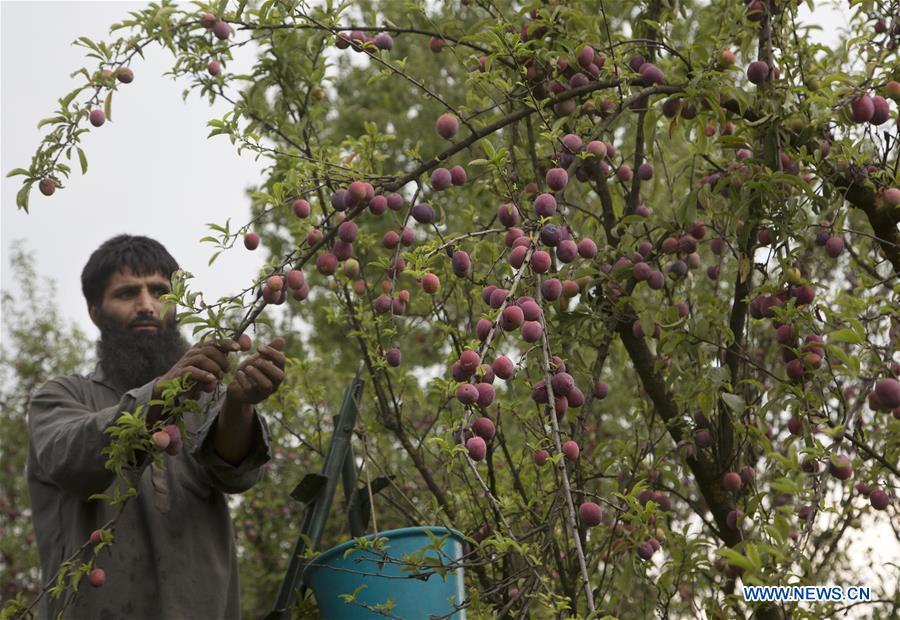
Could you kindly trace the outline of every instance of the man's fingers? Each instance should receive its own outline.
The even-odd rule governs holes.
[[[266,375],[275,380],[280,381],[284,378],[283,366],[269,359],[264,358],[258,352],[249,357],[241,363],[240,367],[246,371],[248,368],[253,367],[263,370]]]
[[[220,380],[224,374],[223,369],[214,361],[202,355],[196,357],[189,361],[189,365],[185,368],[195,368],[206,372],[215,376],[216,380]]]
[[[248,366],[252,365],[261,359],[259,353],[254,353],[243,360],[238,368],[245,368]]]
[[[226,338],[221,340],[216,341],[212,341],[210,344],[218,349],[224,353],[235,352],[240,351],[241,348],[238,342],[230,338]]]
[[[283,350],[287,341],[282,337],[276,337],[267,345],[260,345],[257,351],[242,361],[234,375],[233,380],[242,391],[246,392],[248,398],[271,394],[284,379],[284,368],[286,359]],[[239,342],[229,338],[223,340],[194,345],[183,357],[179,364],[179,376],[187,372],[192,380],[202,385],[208,385],[221,380],[223,376],[230,368],[228,353],[242,351]]]
[[[270,393],[274,388],[272,381],[258,368],[255,366],[249,366],[243,370],[253,381],[255,388]]]
[[[261,360],[254,366],[264,372],[267,377],[275,383],[280,383],[284,377],[284,372],[278,365],[269,360]]]
[[[201,350],[203,356],[212,361],[221,368],[223,372],[227,372],[229,369],[229,363],[226,352],[225,352],[215,344],[208,344]]]
[[[260,345],[258,352],[270,360],[274,362],[276,366],[283,369],[285,365],[285,356],[281,351],[281,349],[284,345],[284,338],[278,338],[269,345]]]
[[[216,375],[201,367],[195,366],[189,366],[183,369],[179,376],[183,375],[187,372],[190,379],[197,383],[201,383],[201,384],[213,382],[219,379]]]
[[[241,388],[249,392],[253,390],[253,386],[252,383],[243,370],[239,370],[235,373],[234,380],[237,381]]]
[[[216,374],[220,377],[223,373],[228,371],[228,361],[224,354],[211,345],[206,345],[199,347],[195,347],[189,350],[173,368],[177,368],[179,366],[183,369],[193,366],[200,367]],[[179,374],[183,374],[183,370]]]

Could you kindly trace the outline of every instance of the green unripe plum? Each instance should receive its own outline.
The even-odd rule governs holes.
[[[342,272],[347,278],[354,279],[358,277],[360,272],[360,267],[359,263],[356,259],[350,258],[345,261],[342,268]]]

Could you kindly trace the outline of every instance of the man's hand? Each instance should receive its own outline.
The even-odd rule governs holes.
[[[241,362],[234,376],[227,389],[227,399],[232,403],[239,403],[249,405],[254,405],[264,400],[278,389],[284,377],[285,357],[282,351],[285,345],[285,338],[279,337],[271,341],[269,345],[260,345],[255,353]]]
[[[214,390],[216,384],[229,369],[229,362],[226,353],[240,350],[239,344],[230,338],[213,343],[198,344],[189,349],[172,367],[168,372],[158,378],[154,384],[153,393],[153,399],[160,399],[162,390],[159,386],[159,382],[178,378],[187,373],[191,379],[198,384],[187,396],[194,398],[199,388],[209,392]]]
[[[215,451],[225,461],[236,466],[246,458],[252,446],[254,410],[252,406],[264,400],[277,390],[284,377],[285,355],[281,352],[285,345],[285,338],[277,337],[268,346],[260,345],[256,352],[241,363],[227,389],[225,404],[218,417],[213,440]]]

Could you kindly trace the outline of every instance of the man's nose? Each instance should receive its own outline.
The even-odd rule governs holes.
[[[143,289],[138,296],[137,303],[137,313],[143,315],[150,315],[157,316],[159,312],[159,300],[147,289]]]

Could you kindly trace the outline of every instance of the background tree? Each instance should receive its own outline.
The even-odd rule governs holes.
[[[854,529],[877,526],[899,538],[896,519],[900,418],[897,281],[900,260],[897,115],[899,22],[896,2],[853,3],[851,28],[833,50],[814,44],[793,2],[650,2],[640,4],[593,2],[501,2],[219,3],[188,10],[163,2],[113,26],[112,42],[81,41],[95,63],[84,70],[85,84],[64,98],[29,168],[12,171],[25,177],[18,205],[27,209],[31,185],[50,195],[70,175],[63,158],[87,157],[77,148],[79,132],[105,124],[114,92],[139,75],[139,50],[159,42],[175,54],[172,75],[206,98],[225,98],[234,108],[210,128],[270,162],[251,198],[251,221],[236,229],[216,224],[205,239],[217,252],[264,248],[271,260],[257,280],[235,296],[208,305],[183,276],[173,293],[198,334],[241,333],[253,325],[288,337],[289,372],[276,401],[266,403],[278,448],[266,481],[235,502],[246,616],[258,617],[271,605],[296,532],[300,509],[284,498],[302,471],[317,470],[341,396],[362,359],[367,383],[356,448],[363,478],[392,475],[372,514],[379,529],[437,522],[468,534],[467,602],[474,617],[563,615],[824,617],[847,611],[845,604],[750,605],[740,597],[740,584],[870,585],[875,601],[849,609],[871,617],[896,617],[900,603],[895,564],[871,565],[864,584],[849,546]],[[260,50],[252,74],[228,73],[231,50],[253,40]],[[323,544],[337,543],[348,534],[336,515]]]
[[[76,372],[85,373],[90,370],[89,339],[75,326],[67,325],[57,305],[54,280],[38,276],[33,266],[33,259],[20,240],[12,248],[11,261],[16,289],[7,288],[2,294],[3,328],[8,339],[0,349],[0,434],[3,448],[0,452],[0,566],[0,589],[4,598],[20,595],[31,599],[41,588],[38,554],[34,539],[25,470],[28,452],[28,439],[26,414],[31,394],[52,377]]]

